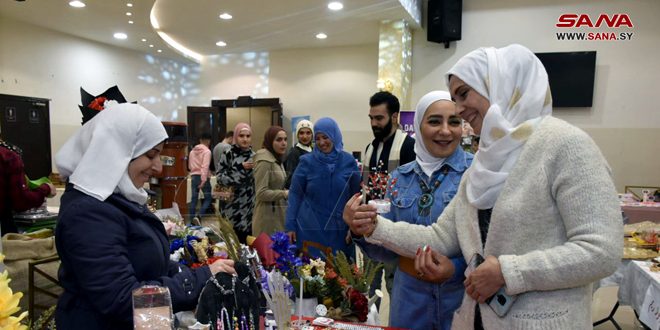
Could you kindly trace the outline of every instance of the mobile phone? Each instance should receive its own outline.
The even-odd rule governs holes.
[[[502,287],[492,296],[485,301],[498,316],[502,317],[506,315],[515,301],[516,296],[510,296],[505,293],[504,287]],[[465,271],[465,275],[466,277],[473,271],[482,263],[483,263],[484,259],[479,253],[475,253],[470,260]]]
[[[482,263],[483,263],[484,259],[479,253],[478,253],[473,254],[473,255],[468,263],[466,268],[464,274],[466,277],[473,271]]]
[[[504,288],[502,287],[492,296],[486,300],[486,302],[496,314],[500,317],[504,317],[508,312],[512,306],[516,299],[516,296],[510,296],[506,294]]]

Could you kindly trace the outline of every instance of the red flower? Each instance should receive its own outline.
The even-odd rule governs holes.
[[[341,277],[339,277],[338,280],[337,280],[341,287],[344,288],[347,286],[348,286],[348,281],[345,279]]]
[[[333,279],[337,277],[337,275],[334,269],[328,267],[326,268],[325,277],[327,279]]]
[[[368,317],[368,310],[369,312],[368,302],[367,298],[361,293],[353,288],[349,288],[347,292],[352,311],[357,317],[360,322],[365,322]]]
[[[107,98],[100,96],[102,97],[98,97],[91,102],[88,106],[90,108],[99,111],[104,110],[104,104],[107,99]]]

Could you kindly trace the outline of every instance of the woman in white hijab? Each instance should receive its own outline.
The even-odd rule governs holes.
[[[461,148],[462,121],[448,91],[433,91],[423,96],[417,104],[414,120],[416,161],[398,167],[391,175],[391,186],[387,196],[391,201],[391,211],[381,216],[396,222],[401,221],[426,226],[432,225],[455,195],[463,174],[471,164],[473,156]],[[449,258],[434,253],[439,265],[437,272],[418,273],[414,267],[414,259],[401,256],[381,246],[366,243],[364,239],[355,237],[355,241],[370,258],[397,265],[390,297],[391,304],[389,326],[422,330],[427,329],[450,330],[454,311],[460,306],[464,294],[463,275],[467,265],[460,253]]]
[[[610,274],[616,269],[622,254],[622,220],[615,190],[607,163],[595,144],[586,133],[567,123],[551,116],[552,103],[547,75],[543,66],[531,51],[521,45],[512,45],[502,48],[480,48],[464,56],[447,74],[447,82],[460,114],[481,136],[480,148],[471,167],[466,173],[455,198],[430,228],[379,218],[371,207],[360,205],[357,198],[346,205],[344,217],[351,229],[404,255],[413,256],[420,246],[427,245],[429,250],[451,255],[461,252],[468,262],[465,297],[453,320],[453,329],[591,329],[591,283]],[[418,258],[416,268],[422,273],[431,272],[437,267],[431,258]]]
[[[162,168],[160,153],[167,135],[161,123],[152,113],[138,105],[110,103],[105,109],[84,125],[73,137],[68,140],[55,157],[60,176],[69,182],[62,198],[56,234],[56,245],[61,261],[59,280],[64,290],[58,301],[56,319],[58,329],[133,329],[132,290],[144,285],[156,285],[169,287],[174,311],[194,308],[206,280],[219,271],[233,272],[233,261],[221,261],[192,270],[169,261],[169,242],[162,223],[146,208],[147,194],[142,187],[152,175],[158,173]]]
[[[290,188],[292,178],[295,170],[299,163],[300,157],[308,153],[312,152],[312,139],[314,135],[312,122],[308,120],[302,119],[296,125],[294,137],[296,135],[297,142],[290,150],[286,157],[284,164],[287,175],[285,186],[286,190]]]

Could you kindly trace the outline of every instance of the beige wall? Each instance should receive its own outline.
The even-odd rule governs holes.
[[[285,128],[289,129],[291,116],[311,115],[312,122],[327,115],[337,121],[343,133],[345,151],[361,151],[372,138],[368,117],[368,98],[376,92],[378,44],[371,45],[347,47],[288,50],[271,52],[270,59],[271,66],[270,83],[270,93],[272,97],[280,97],[283,103],[285,118]]]
[[[592,50],[597,51],[597,65],[593,108],[559,108],[554,110],[554,115],[584,129],[591,135],[602,150],[612,168],[617,189],[622,191],[625,185],[660,185],[660,119],[656,88],[660,82],[660,62],[654,54],[660,53],[660,1],[652,0],[619,1],[615,0],[598,1],[548,0],[506,0],[501,1],[464,1],[462,40],[451,44],[451,48],[445,49],[443,45],[427,42],[425,30],[415,30],[413,45],[413,102],[430,90],[445,89],[444,74],[459,58],[472,50],[482,46],[494,46],[499,47],[513,43],[521,43],[536,52],[550,52]],[[634,32],[633,40],[629,41],[557,41],[554,33],[562,30],[555,27],[558,16],[564,13],[584,13],[596,16],[601,13],[625,13],[629,15],[635,27],[631,29],[612,30],[616,32]],[[604,32],[608,29],[595,29]]]

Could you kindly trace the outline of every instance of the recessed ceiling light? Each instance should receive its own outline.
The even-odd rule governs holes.
[[[149,47],[152,48],[155,46],[152,44],[150,44]]]
[[[142,38],[141,40],[142,42],[146,42],[148,40],[146,38]]]
[[[127,22],[130,24],[134,24],[134,21],[130,20]]]
[[[160,53],[163,51],[160,49],[158,49],[157,52]]]
[[[216,45],[220,47],[224,47],[227,46],[227,43],[223,41],[220,41],[216,42]]]
[[[132,13],[130,12],[126,12],[127,17],[128,16],[132,16]]]
[[[122,40],[127,39],[127,35],[126,34],[121,32],[114,33],[114,38]]]
[[[326,39],[327,37],[328,36],[324,33],[318,33],[316,36],[317,39]]]
[[[328,8],[335,11],[343,9],[343,5],[342,3],[337,1],[333,1],[328,4]]]
[[[77,0],[75,1],[70,1],[69,4],[70,6],[78,8],[82,8],[86,6],[82,1],[77,1]]]
[[[219,18],[226,20],[232,19],[234,17],[231,14],[227,13],[221,13],[223,14],[219,15]]]
[[[128,6],[126,7],[133,7],[133,5],[134,4],[130,3],[125,4]]]

